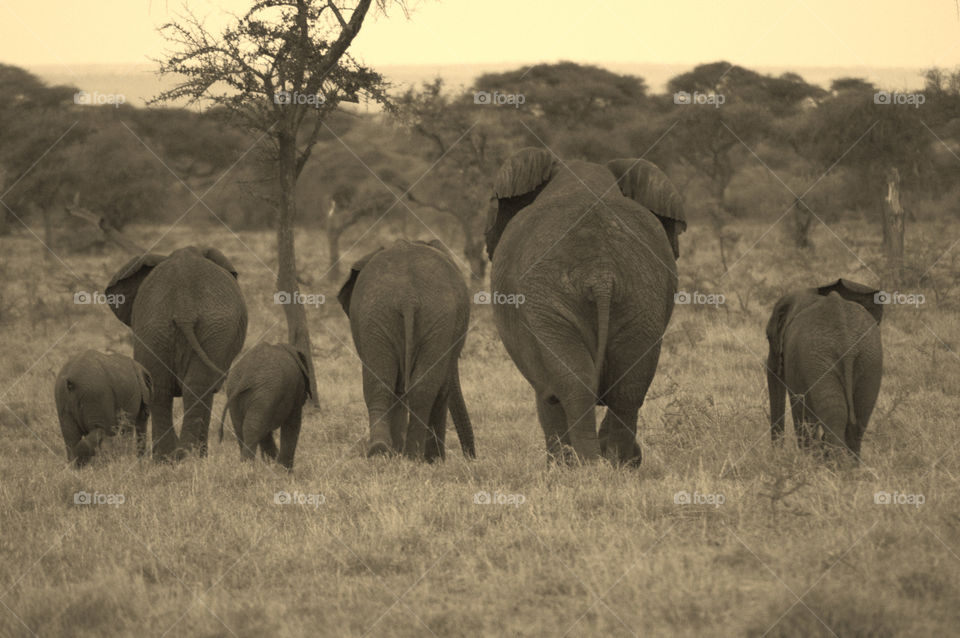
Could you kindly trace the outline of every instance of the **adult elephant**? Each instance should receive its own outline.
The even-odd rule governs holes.
[[[369,415],[370,439],[367,456],[401,451],[407,456],[432,461],[445,458],[446,415],[449,408],[465,458],[475,457],[474,435],[461,390],[458,362],[469,324],[469,297],[462,273],[450,254],[439,241],[426,242],[398,240],[392,246],[374,251],[356,262],[337,297],[350,321],[352,336],[363,366],[363,392]]]
[[[882,378],[882,346],[879,328],[883,311],[879,290],[845,279],[840,279],[832,284],[795,291],[780,298],[775,304],[766,328],[769,350],[766,366],[770,406],[771,439],[775,444],[782,442],[785,425],[785,393],[790,392],[791,410],[799,448],[808,450],[815,442],[836,449],[845,449],[859,458],[861,442],[875,404]]]
[[[615,159],[605,166],[581,161],[561,162],[545,150],[529,148],[519,151],[502,166],[495,183],[496,208],[491,210],[486,230],[487,252],[493,263],[491,279],[495,298],[506,294],[523,303],[493,305],[494,320],[506,349],[535,392],[538,415],[551,462],[566,459],[569,446],[582,462],[603,455],[615,463],[638,465],[642,456],[636,437],[638,413],[657,367],[662,336],[671,316],[677,284],[675,260],[679,254],[677,235],[686,229],[680,195],[658,167],[641,159]],[[607,408],[598,437],[594,409],[598,404]]]
[[[134,357],[150,374],[153,380],[153,399],[150,406],[153,456],[158,460],[179,456],[190,450],[206,455],[213,396],[223,384],[226,371],[244,344],[247,324],[247,310],[237,280],[237,270],[218,249],[189,246],[167,255],[148,254],[132,259],[117,272],[104,291],[109,295],[114,295],[117,302],[110,307],[118,318],[133,329],[134,341]],[[172,407],[174,397],[183,397],[183,420],[179,440],[173,426]]]

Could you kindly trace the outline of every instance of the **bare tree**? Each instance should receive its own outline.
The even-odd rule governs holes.
[[[163,25],[160,30],[178,51],[159,61],[161,72],[174,74],[183,79],[177,86],[159,95],[154,102],[187,98],[191,103],[202,102],[215,104],[241,125],[270,142],[266,158],[269,162],[277,210],[277,290],[296,298],[298,290],[294,232],[296,217],[295,193],[297,181],[323,131],[325,117],[342,102],[358,102],[360,95],[384,104],[388,103],[382,76],[355,61],[347,52],[371,7],[372,0],[358,0],[354,3],[313,0],[260,0],[219,35],[212,34],[197,17],[189,13],[179,21]],[[283,305],[290,343],[311,355],[311,341],[303,305],[294,303]],[[312,356],[308,356],[313,396],[317,396]],[[376,0],[376,7],[383,12],[390,0]]]

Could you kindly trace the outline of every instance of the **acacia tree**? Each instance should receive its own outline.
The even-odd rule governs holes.
[[[180,84],[158,96],[155,101],[186,99],[191,103],[204,101],[218,106],[235,121],[270,143],[264,158],[274,190],[271,195],[277,209],[277,290],[296,298],[298,291],[294,230],[296,217],[296,183],[324,129],[324,119],[343,102],[357,102],[360,96],[387,104],[383,76],[355,61],[347,52],[371,8],[372,0],[343,3],[330,0],[260,0],[219,35],[212,34],[197,17],[189,13],[180,21],[162,25],[161,32],[179,50],[160,62],[160,71],[181,77]],[[290,342],[309,356],[312,395],[317,397],[310,336],[303,305],[292,303],[283,305]],[[376,0],[377,9],[384,11],[389,0]]]
[[[459,225],[464,237],[464,253],[474,281],[483,279],[487,261],[484,249],[483,229],[493,181],[502,163],[514,148],[522,146],[515,113],[487,105],[475,105],[473,90],[452,94],[446,91],[442,80],[437,78],[418,89],[410,89],[397,100],[398,117],[415,140],[410,148],[425,159],[430,167],[429,173],[410,190],[404,182],[396,184],[413,204],[451,216]]]

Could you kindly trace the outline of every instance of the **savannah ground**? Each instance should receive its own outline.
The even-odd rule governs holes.
[[[724,266],[715,231],[697,222],[681,238],[680,289],[726,296],[722,307],[677,305],[664,341],[658,373],[641,413],[640,436],[645,459],[640,470],[619,470],[602,463],[582,468],[548,468],[531,392],[498,341],[489,306],[474,306],[460,370],[477,440],[478,460],[466,462],[450,429],[447,462],[431,466],[399,459],[363,459],[358,452],[368,424],[348,322],[334,299],[340,283],[324,281],[325,241],[319,231],[298,233],[303,293],[326,294],[327,304],[307,308],[319,381],[320,408],[307,407],[293,475],[260,461],[243,464],[229,426],[222,446],[215,441],[223,394],[216,395],[209,457],[172,466],[137,460],[131,440],[109,441],[89,468],[68,467],[53,402],[53,380],[66,358],[85,348],[131,353],[130,332],[103,306],[74,304],[75,277],[27,232],[1,240],[0,289],[0,636],[282,636],[631,635],[906,636],[950,634],[960,625],[960,462],[960,359],[954,222],[941,222],[919,221],[908,226],[907,251],[918,275],[932,265],[921,286],[903,288],[926,296],[923,306],[888,306],[882,326],[885,372],[878,404],[864,441],[862,467],[838,472],[797,454],[789,425],[784,449],[771,450],[763,359],[767,354],[764,327],[771,304],[786,289],[831,281],[840,276],[876,283],[857,257],[879,273],[879,226],[862,218],[814,228],[812,251],[792,249],[781,227],[745,221],[725,229]],[[246,345],[287,338],[281,309],[273,303],[274,236],[266,232],[231,233],[219,226],[199,230],[177,227],[159,242],[158,253],[190,243],[215,244],[235,262],[250,314]],[[100,289],[127,257],[110,249],[100,254],[66,256],[65,265]],[[76,492],[113,496],[121,505],[76,505]],[[158,226],[130,229],[148,244],[164,233]],[[345,256],[345,264],[382,241],[369,238]],[[276,504],[279,491],[293,495],[300,503]],[[878,491],[907,504],[877,504]],[[481,491],[504,503],[476,504]]]

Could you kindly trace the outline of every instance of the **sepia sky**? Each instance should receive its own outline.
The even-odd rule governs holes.
[[[409,21],[395,6],[387,18],[380,16],[366,24],[351,52],[370,65],[510,63],[568,59],[583,62],[697,63],[723,59],[747,66],[839,66],[900,67],[957,66],[960,62],[960,21],[957,0],[870,0],[729,0],[722,2],[699,0],[648,2],[633,0],[564,1],[482,0],[412,1]],[[161,54],[165,45],[155,28],[183,10],[181,0],[5,0],[0,3],[0,62],[22,66],[143,63]],[[195,0],[188,4],[197,15],[207,17],[212,25],[222,24],[224,10],[240,14],[250,0]]]

